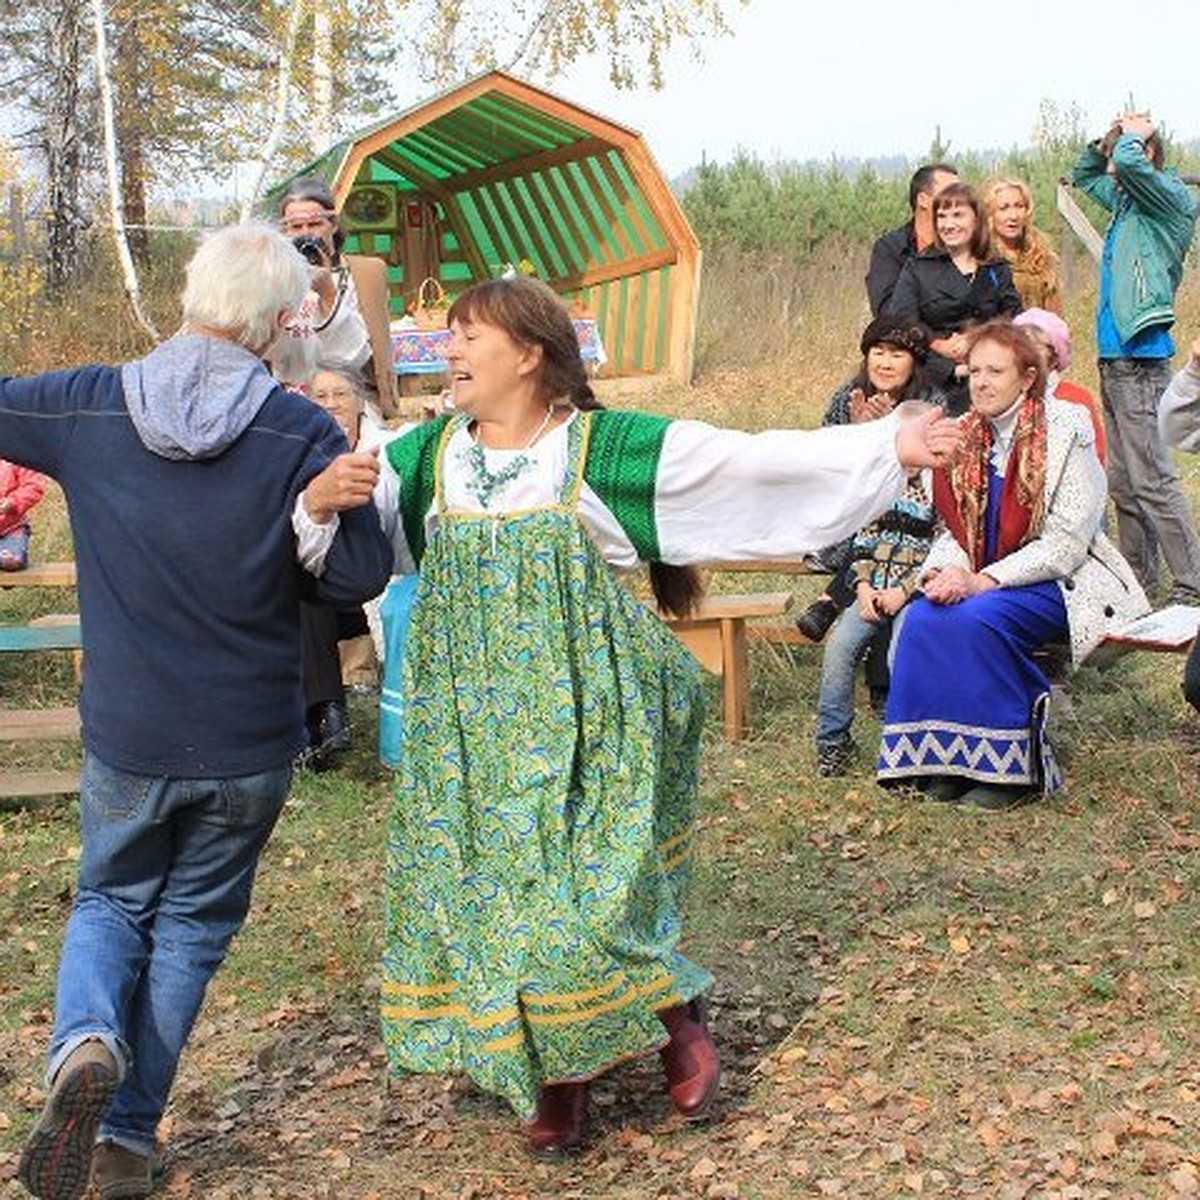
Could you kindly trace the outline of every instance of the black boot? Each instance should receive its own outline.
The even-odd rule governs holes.
[[[310,742],[305,765],[316,771],[326,770],[335,765],[337,759],[352,747],[348,711],[344,701],[325,701],[311,706],[306,714]]]

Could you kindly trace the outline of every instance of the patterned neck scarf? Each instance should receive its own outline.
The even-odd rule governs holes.
[[[962,437],[951,465],[934,471],[934,501],[940,516],[969,558],[973,572],[985,568],[985,523],[988,504],[989,465],[993,436],[990,420],[971,409],[961,420]],[[1044,518],[1047,432],[1045,403],[1041,397],[1024,396],[1018,413],[1000,501],[998,541],[995,560],[1003,557],[1040,535]]]

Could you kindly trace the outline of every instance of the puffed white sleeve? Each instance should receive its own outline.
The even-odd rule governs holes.
[[[750,561],[758,558],[797,557],[835,543],[852,534],[894,504],[904,490],[906,474],[896,455],[897,418],[890,416],[876,421],[804,431],[770,431],[754,434],[717,428],[699,421],[677,420],[667,428],[657,475],[655,515],[662,561],[683,565],[717,560]]]
[[[1173,377],[1160,401],[1158,412],[1158,419],[1160,434],[1166,444],[1190,452],[1200,451],[1200,369],[1194,360],[1189,359],[1184,368]]]
[[[380,473],[373,492],[373,500],[381,525],[393,548],[393,574],[415,574],[416,565],[407,541],[399,510],[400,481],[386,454],[380,454]],[[327,555],[341,522],[336,512],[326,524],[315,523],[305,508],[302,494],[297,501],[291,517],[297,544],[297,560],[303,569],[318,577],[322,575]]]

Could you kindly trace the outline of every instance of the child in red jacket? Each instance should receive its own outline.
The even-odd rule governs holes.
[[[27,566],[30,530],[27,514],[42,498],[44,491],[44,478],[34,471],[0,458],[0,570],[17,571]]]

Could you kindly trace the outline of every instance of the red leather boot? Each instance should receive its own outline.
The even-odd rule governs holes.
[[[537,1157],[555,1157],[574,1152],[581,1148],[585,1133],[589,1084],[585,1081],[548,1084],[541,1089],[537,1115],[527,1128],[527,1148]]]
[[[716,1094],[720,1077],[720,1065],[717,1050],[707,1026],[702,1001],[696,998],[687,1004],[659,1011],[659,1016],[670,1036],[670,1042],[660,1051],[668,1086],[668,1093],[676,1109],[687,1119],[694,1120],[704,1116]]]

